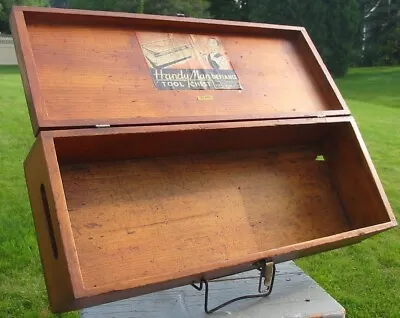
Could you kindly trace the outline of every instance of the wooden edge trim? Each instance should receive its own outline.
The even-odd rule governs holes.
[[[385,207],[389,217],[393,225],[393,226],[397,226],[397,222],[394,214],[384,189],[372,160],[365,143],[362,137],[358,127],[354,118],[351,118],[350,123],[351,124],[355,134],[360,146],[360,148],[365,158],[367,164],[369,168],[370,173],[375,183],[381,199],[382,203]]]
[[[113,301],[128,298],[162,290],[183,286],[200,280],[201,278],[212,279],[247,271],[253,269],[252,262],[247,262],[236,265],[223,265],[206,272],[201,272],[180,278],[173,278],[169,277],[169,279],[160,283],[155,286],[149,284],[132,289],[126,288],[120,288],[101,294],[88,295],[76,300],[74,309],[78,309]],[[301,248],[300,245],[291,245],[292,251],[282,254],[277,257],[272,257],[268,259],[278,263],[312,254],[315,249],[318,249],[320,252],[337,248],[356,243],[372,235],[380,232],[392,227],[390,223],[378,225],[375,232],[364,233],[363,237],[355,235],[349,236],[338,242],[336,240],[337,235],[325,238],[321,246],[317,245],[311,245],[307,243],[300,243],[303,245],[308,244],[307,248]],[[335,247],[326,247],[332,243],[336,243]],[[261,254],[258,260],[265,259]],[[294,246],[298,249],[293,249]],[[338,234],[342,236],[343,234]]]
[[[97,295],[84,297],[77,299],[70,310],[74,310],[103,304],[124,299],[143,295],[159,291],[188,285],[194,282],[198,282],[202,277],[196,274],[191,276],[187,276],[183,278],[173,279],[167,280],[160,283],[155,286],[149,285],[138,287],[133,289],[119,290],[116,289],[106,294],[99,294]],[[235,274],[237,273],[249,271],[254,269],[251,263],[238,266],[230,267],[226,267],[208,272],[207,276],[203,277],[209,280],[212,279]]]
[[[316,61],[323,72],[330,87],[332,89],[336,96],[344,111],[348,112],[350,115],[350,111],[346,103],[335,82],[325,64],[322,59],[322,58],[319,53],[305,28],[301,28],[301,33],[304,39],[307,43],[310,49],[315,60]]]
[[[195,123],[188,123],[164,125],[134,126],[114,127],[98,129],[100,128],[85,128],[50,130],[41,132],[42,135],[57,137],[64,137],[104,135],[111,135],[135,133],[147,133],[164,132],[179,131],[202,130],[225,129],[236,129],[250,127],[282,126],[319,124],[328,123],[335,123],[350,122],[350,116],[343,116],[341,117],[313,118],[281,119],[269,120],[240,121],[234,122],[217,122]]]
[[[174,273],[167,273],[157,276],[158,281],[178,280],[196,276],[199,278],[209,272],[217,271],[221,271],[225,268],[232,268],[244,266],[246,264],[251,264],[260,260],[272,260],[277,263],[285,261],[292,258],[307,255],[307,250],[319,247],[321,251],[326,251],[336,248],[329,246],[335,244],[340,248],[340,242],[347,240],[355,239],[354,243],[360,241],[364,238],[391,228],[396,225],[392,222],[387,222],[381,224],[350,231],[322,238],[273,249],[263,252],[256,253],[230,261],[213,263],[199,268],[195,268],[185,271]],[[153,277],[141,281],[141,285],[132,287],[132,281],[120,282],[117,289],[115,283],[93,288],[88,288],[81,296],[85,298],[115,291],[129,290],[131,288],[145,288],[151,285],[155,278]],[[200,274],[192,274],[196,272]]]
[[[313,119],[344,116],[348,116],[350,113],[345,110],[331,110],[327,111],[323,111],[310,113],[286,113],[265,115],[259,114],[250,114],[241,116],[223,115],[225,116],[181,117],[165,117],[143,118],[136,118],[110,119],[105,122],[99,122],[99,120],[87,120],[83,119],[79,120],[46,120],[42,122],[41,129],[43,130],[60,129],[89,128],[99,124],[107,124],[113,126],[123,126],[130,127],[144,125],[159,125],[192,124],[211,123],[256,121],[267,120],[272,121],[277,120],[309,118]]]
[[[33,132],[35,136],[39,133],[39,128],[42,124],[41,113],[43,113],[43,106],[40,94],[40,88],[37,76],[36,67],[28,32],[23,11],[17,7],[13,7],[10,16],[10,26],[14,40],[16,53],[24,88],[25,94],[27,98],[28,108],[31,119]]]
[[[15,10],[29,12],[54,13],[63,14],[67,14],[79,16],[87,16],[108,17],[119,18],[136,19],[142,21],[160,21],[168,23],[174,23],[178,21],[190,24],[198,24],[222,26],[247,27],[258,29],[268,29],[294,31],[300,31],[303,29],[297,26],[293,26],[270,24],[260,23],[244,22],[210,19],[205,19],[185,17],[180,17],[156,15],[149,14],[127,13],[119,12],[97,11],[74,9],[47,8],[41,7],[32,7],[18,6],[13,8]]]
[[[49,181],[54,200],[61,239],[60,244],[63,244],[63,249],[64,251],[68,269],[71,279],[74,297],[77,299],[84,289],[82,275],[80,269],[78,256],[74,239],[66,200],[59,166],[56,153],[53,137],[40,134],[39,136],[42,140],[44,153],[44,158],[48,172],[51,177]]]

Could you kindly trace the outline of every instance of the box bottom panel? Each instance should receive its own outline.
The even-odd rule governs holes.
[[[84,286],[89,289],[112,283],[126,281],[136,282],[139,287],[142,280],[169,272],[174,273],[198,268],[205,265],[232,260],[252,254],[328,236],[350,230],[350,226],[331,181],[328,166],[325,161],[316,159],[316,152],[309,148],[274,151],[261,150],[241,151],[169,157],[145,158],[122,161],[82,164],[63,164],[60,168]]]

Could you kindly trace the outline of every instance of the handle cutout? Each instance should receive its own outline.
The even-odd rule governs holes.
[[[46,220],[47,224],[47,227],[49,235],[53,256],[57,261],[58,258],[58,249],[55,238],[54,230],[52,225],[52,221],[49,208],[48,201],[44,185],[42,184],[41,183],[40,189],[42,202]]]

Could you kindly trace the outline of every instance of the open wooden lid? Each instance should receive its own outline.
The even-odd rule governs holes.
[[[111,126],[266,119],[347,115],[349,111],[345,103],[304,28],[272,25],[133,14],[40,8],[14,7],[11,17],[11,24],[35,136],[41,130],[78,127]]]

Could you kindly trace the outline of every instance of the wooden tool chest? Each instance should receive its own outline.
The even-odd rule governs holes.
[[[25,173],[51,307],[54,312],[66,311],[222,276],[250,269],[260,260],[279,262],[352,244],[396,225],[392,211],[357,126],[337,88],[305,30],[297,27],[106,12],[16,7],[11,13],[11,24],[33,128],[36,140],[25,162]]]

